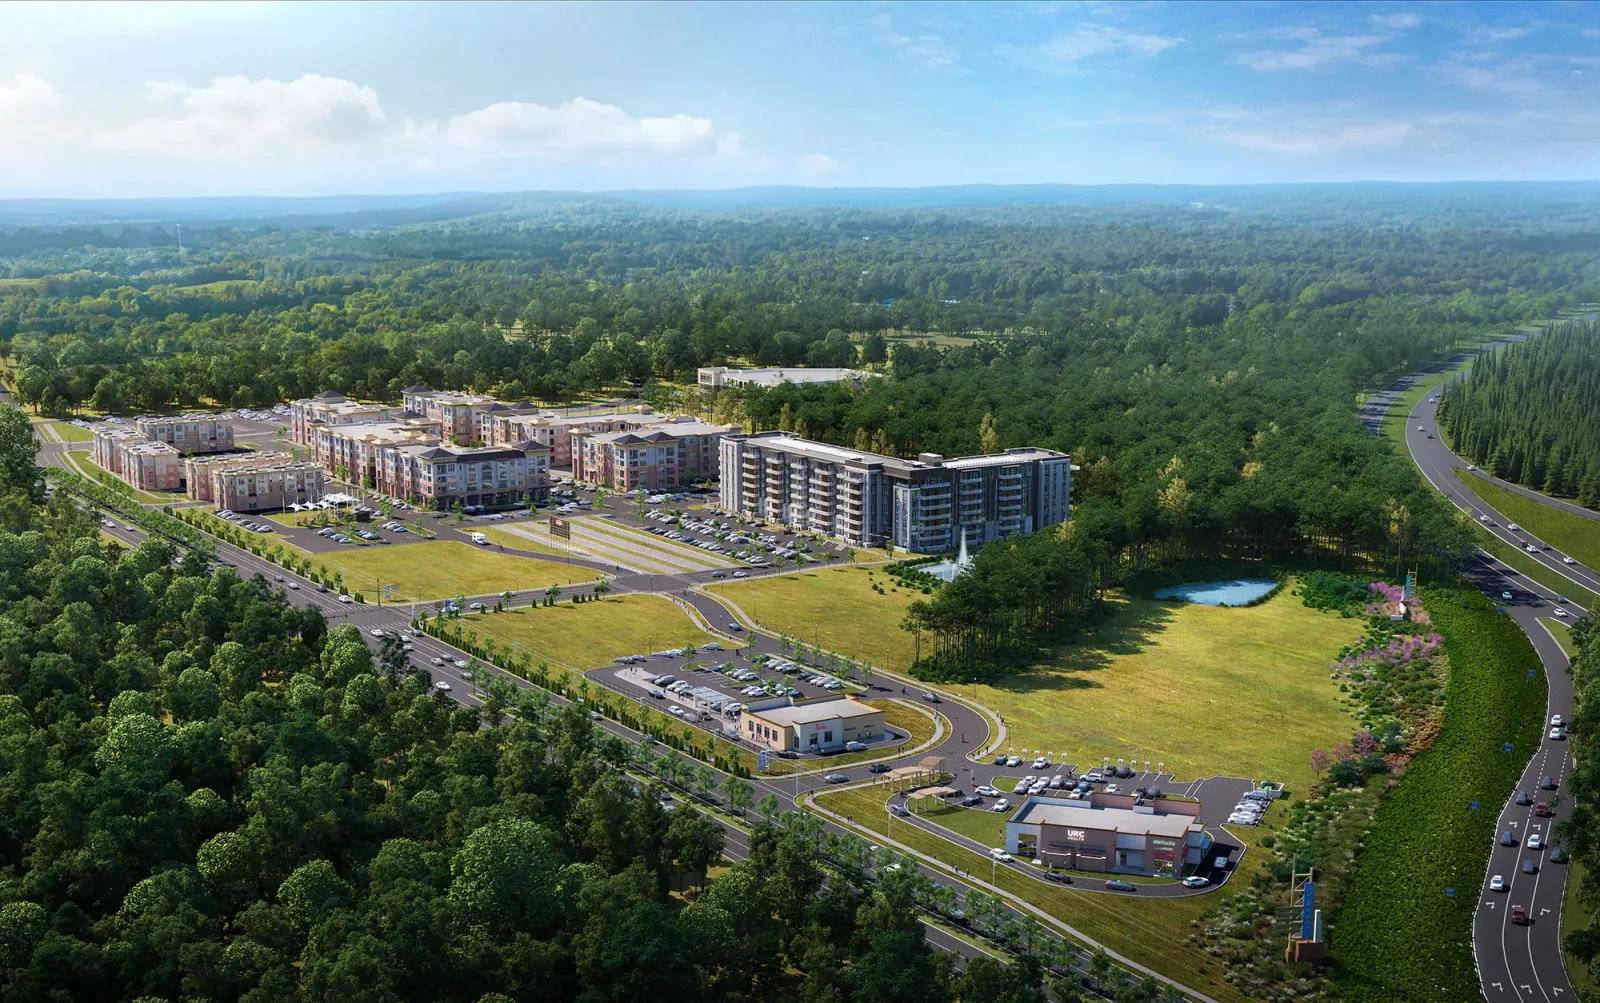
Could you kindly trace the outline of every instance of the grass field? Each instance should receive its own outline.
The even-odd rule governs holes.
[[[516,647],[555,668],[584,670],[607,664],[615,657],[685,646],[691,642],[698,646],[716,640],[731,650],[731,643],[701,631],[678,606],[663,597],[635,593],[578,605],[567,603],[531,610],[521,607],[506,612],[485,614],[468,618],[468,628]]]
[[[49,425],[58,437],[65,442],[93,442],[93,433],[88,430],[64,421],[49,421],[44,423]]]
[[[993,873],[995,883],[1126,956],[1219,1000],[1242,1001],[1246,998],[1223,977],[1224,967],[1199,949],[1183,942],[1193,931],[1192,923],[1213,903],[1213,896],[1167,899],[1127,897],[1077,890],[1051,884],[1002,868],[992,870],[989,858],[907,824],[893,824],[891,834],[884,807],[887,791],[863,788],[819,795],[816,802],[840,814],[850,814],[857,825],[892,838],[947,865],[955,864],[986,882]],[[1259,869],[1265,853],[1247,852],[1234,879],[1249,881]],[[1247,845],[1262,833],[1254,832],[1242,837]]]
[[[1522,527],[1540,541],[1551,545],[1589,567],[1600,567],[1600,522],[1557,509],[1499,486],[1458,467],[1455,472],[1462,482],[1489,506]]]
[[[949,688],[999,712],[1007,723],[1009,747],[1054,753],[1051,760],[1097,764],[1104,756],[1161,762],[1181,780],[1224,775],[1283,780],[1293,790],[1304,790],[1312,779],[1309,751],[1348,741],[1356,723],[1341,705],[1327,668],[1340,648],[1360,635],[1361,621],[1309,610],[1286,588],[1264,605],[1239,609],[1143,600],[1124,601],[1113,618],[1078,642],[1064,646],[1032,670],[989,685],[953,685]]]
[[[913,662],[913,637],[899,626],[908,605],[922,595],[897,588],[886,574],[859,567],[836,567],[713,586],[713,590],[733,601],[765,628],[865,660],[876,666],[903,671]],[[872,581],[882,585],[886,593],[881,595],[870,588]]]
[[[352,591],[362,591],[370,597],[376,594],[378,583],[395,586],[386,600],[404,602],[486,594],[507,590],[541,589],[558,584],[564,587],[594,580],[594,574],[586,569],[564,564],[500,554],[455,541],[438,541],[398,546],[359,548],[309,555],[314,568],[321,563],[343,572],[345,585]]]
[[[1541,618],[1539,622],[1547,628],[1569,659],[1575,656],[1577,652],[1576,646],[1572,640],[1570,628],[1565,624],[1553,618]]]

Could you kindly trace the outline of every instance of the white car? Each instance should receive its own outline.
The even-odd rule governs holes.
[[[1493,892],[1504,892],[1507,888],[1507,884],[1503,876],[1497,874],[1492,877],[1489,884],[1489,890]]]
[[[1207,878],[1198,875],[1195,875],[1184,878],[1182,883],[1185,887],[1194,888],[1206,887],[1209,883]]]
[[[449,683],[443,680],[439,680],[434,683],[434,687],[438,690],[443,692],[447,692],[451,690],[451,687]]]
[[[1009,756],[1004,763],[1008,767],[1016,767],[1021,765],[1021,761],[1019,757],[1013,756]]]
[[[1468,464],[1466,468],[1469,471],[1475,471],[1477,468],[1473,465]]]
[[[1520,531],[1520,527],[1515,523],[1511,523],[1506,527],[1512,531]]]
[[[1110,794],[1116,794],[1120,793],[1120,789],[1118,785],[1114,784],[1110,784],[1105,788],[1105,793]]]
[[[1003,812],[1007,811],[1012,807],[1008,800],[1001,798],[993,805],[991,810],[997,812]]]
[[[1556,714],[1551,717],[1550,724],[1555,727],[1560,727],[1564,725],[1564,720],[1562,714]]]
[[[1536,832],[1528,836],[1525,843],[1525,848],[1529,850],[1536,851],[1541,850],[1543,846],[1542,836]]]
[[[987,785],[982,785],[975,788],[974,792],[979,795],[992,797],[997,796],[1001,793],[998,789]]]
[[[441,657],[436,657],[431,658],[431,664],[435,666],[442,666],[445,664],[445,660]]]
[[[991,848],[989,854],[993,860],[1003,862],[1011,862],[1014,858],[1002,848]]]
[[[1033,761],[1032,768],[1041,770],[1047,768],[1049,765],[1048,758],[1040,756]]]
[[[369,634],[374,637],[380,637],[384,636],[384,631],[378,628],[373,628],[369,630]]]
[[[1417,426],[1417,431],[1422,432],[1420,431],[1425,431],[1425,427],[1426,426],[1421,425]]]
[[[1564,557],[1562,560],[1565,565],[1573,565],[1576,563],[1574,559],[1570,557]]]
[[[457,668],[461,668],[463,669],[467,667],[467,662],[463,659],[455,659],[454,664]]]
[[[346,604],[349,604],[353,602],[353,600],[350,596],[346,595],[339,595],[339,602]]]
[[[1557,617],[1565,618],[1568,614],[1564,608],[1558,607],[1553,609],[1553,614]]]
[[[1559,727],[1555,727],[1550,729],[1548,736],[1550,740],[1563,740],[1565,736],[1563,729]]]

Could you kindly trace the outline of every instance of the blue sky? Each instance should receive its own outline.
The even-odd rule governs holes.
[[[1359,180],[1566,179],[1600,177],[1600,6],[1563,3],[1257,3],[783,4],[291,5],[226,3],[0,5],[0,197],[405,192],[802,184],[832,186],[986,183],[1234,183]]]

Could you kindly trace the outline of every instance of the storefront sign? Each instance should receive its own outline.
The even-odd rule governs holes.
[[[1087,839],[1087,835],[1084,830],[1074,829],[1066,829],[1065,833],[1067,840],[1075,842],[1082,842]]]

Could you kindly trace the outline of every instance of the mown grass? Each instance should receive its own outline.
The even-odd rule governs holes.
[[[93,432],[65,421],[49,421],[46,422],[60,439],[66,442],[93,442]]]
[[[1487,505],[1500,513],[1537,539],[1551,545],[1588,567],[1600,567],[1600,520],[1589,519],[1558,509],[1504,488],[1470,472],[1457,467],[1454,472],[1464,484]]]
[[[1355,1003],[1399,1000],[1447,1003],[1481,996],[1472,949],[1472,914],[1494,836],[1494,812],[1470,810],[1470,801],[1498,805],[1514,787],[1529,753],[1539,743],[1547,686],[1540,660],[1520,627],[1477,593],[1430,593],[1425,600],[1435,628],[1445,637],[1451,676],[1446,698],[1444,727],[1432,746],[1413,760],[1398,783],[1383,796],[1341,909],[1330,920],[1329,946],[1339,998]]]
[[[1348,741],[1356,726],[1327,670],[1340,648],[1359,637],[1363,622],[1309,609],[1287,588],[1260,606],[1227,608],[1142,599],[1118,601],[1115,616],[1081,639],[1060,647],[1030,670],[989,684],[952,685],[948,688],[1000,713],[1006,724],[1009,750],[1030,759],[1037,749],[1051,754],[1051,761],[1098,766],[1104,757],[1161,763],[1182,780],[1224,775],[1284,781],[1293,790],[1303,790],[1311,783],[1310,750]]]
[[[364,592],[370,600],[377,594],[378,585],[393,586],[385,601],[408,602],[489,594],[508,590],[521,591],[587,583],[598,577],[591,570],[572,565],[502,554],[456,541],[431,541],[400,546],[376,546],[308,555],[314,568],[322,564],[342,572],[347,589]]]
[[[557,669],[585,670],[604,665],[616,657],[720,641],[731,651],[730,641],[702,632],[678,606],[666,598],[645,594],[631,594],[580,604],[564,603],[530,610],[525,607],[467,618],[464,628],[476,631],[482,637],[491,637]]]
[[[908,605],[923,595],[899,587],[883,572],[863,567],[835,567],[716,585],[710,588],[736,603],[764,628],[870,662],[874,665],[900,671],[908,669],[914,657],[914,639],[899,626]],[[874,582],[884,589],[883,595],[872,589]]]

